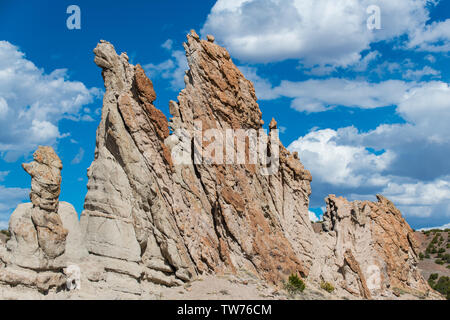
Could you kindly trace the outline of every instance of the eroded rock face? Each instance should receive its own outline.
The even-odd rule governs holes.
[[[363,201],[350,202],[343,198],[332,195],[326,199],[327,207],[323,224],[324,232],[320,234],[321,251],[319,250],[317,263],[315,264],[313,274],[335,284],[353,295],[368,299],[372,298],[389,297],[397,290],[401,290],[426,297],[430,292],[430,288],[421,275],[417,266],[418,260],[418,248],[415,242],[413,231],[409,226],[393,203],[381,195],[377,196],[379,202]]]
[[[62,162],[51,147],[46,147],[40,146],[33,156],[35,161],[22,165],[25,171],[32,176],[30,198],[33,205],[31,212],[31,216],[34,226],[37,231],[37,239],[40,247],[48,258],[53,259],[63,254],[65,249],[65,240],[68,232],[62,227],[62,223],[58,213],[61,177]]]
[[[32,176],[30,198],[32,202],[19,205],[10,217],[9,230],[11,237],[5,246],[0,246],[0,290],[6,293],[3,297],[9,297],[9,292],[16,291],[24,294],[23,298],[32,297],[28,294],[35,292],[46,293],[50,290],[59,290],[64,288],[67,279],[62,269],[71,264],[80,262],[88,257],[88,253],[85,247],[83,233],[79,225],[78,215],[72,205],[64,202],[59,202],[62,163],[52,148],[40,146],[34,154],[34,161],[28,164],[23,164],[23,168]]]
[[[102,40],[95,49],[95,63],[101,68],[106,90],[103,102],[102,117],[97,133],[95,159],[88,171],[88,190],[80,223],[73,206],[59,201],[62,163],[50,147],[40,147],[34,155],[34,162],[22,166],[32,177],[31,203],[19,205],[10,218],[11,238],[5,246],[0,245],[0,297],[40,297],[52,290],[57,298],[154,298],[152,290],[159,285],[172,287],[206,274],[236,273],[259,278],[273,285],[280,285],[294,272],[305,278],[308,288],[320,288],[321,283],[328,282],[336,288],[330,298],[393,298],[395,289],[411,293],[415,297],[436,298],[417,268],[417,249],[411,229],[393,204],[380,195],[377,202],[363,201],[350,202],[335,196],[328,196],[322,231],[315,234],[308,215],[311,175],[301,164],[298,153],[291,153],[282,146],[277,133],[277,122],[273,118],[266,134],[253,86],[234,65],[227,51],[214,43],[214,36],[202,41],[193,30],[184,45],[190,69],[185,74],[185,88],[169,106],[172,117],[169,121],[155,105],[156,95],[152,83],[140,65],[131,66],[125,53],[118,55],[112,44]],[[245,146],[230,158],[226,151],[222,162],[213,161],[230,146]],[[221,145],[218,136],[211,136],[212,131],[224,134]],[[252,144],[255,140],[264,142],[262,147]],[[61,294],[55,290],[72,289]]]
[[[176,102],[170,101],[171,120],[170,126],[174,133],[170,135],[169,124],[163,113],[153,105],[156,97],[152,84],[141,67],[129,64],[126,54],[117,55],[113,46],[106,42],[101,42],[94,51],[96,64],[101,67],[106,89],[101,123],[98,129],[95,159],[88,172],[89,182],[82,222],[86,227],[87,245],[90,252],[100,256],[136,263],[142,268],[142,273],[130,277],[173,285],[190,279],[198,274],[245,271],[249,271],[277,285],[291,273],[308,274],[313,255],[311,238],[314,234],[308,216],[308,207],[311,176],[297,158],[281,146],[279,170],[269,176],[261,174],[265,168],[262,164],[210,164],[196,161],[193,153],[183,164],[172,157],[183,132],[193,133],[200,124],[202,134],[211,129],[218,129],[224,132],[228,129],[261,130],[263,123],[252,83],[246,79],[233,63],[227,51],[210,41],[201,40],[193,31],[189,36],[185,48],[190,69],[185,76],[186,89],[182,90]],[[280,142],[275,134],[276,124],[274,120],[267,140]],[[190,136],[187,149],[197,143],[204,148],[209,141],[196,141]]]

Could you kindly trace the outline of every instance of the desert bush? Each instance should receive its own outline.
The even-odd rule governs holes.
[[[426,255],[425,253],[425,258],[428,259],[430,259],[430,255],[427,253]]]
[[[446,296],[447,300],[450,300],[450,278],[446,276],[442,276],[437,282],[433,288],[434,289],[439,292],[445,296]]]
[[[439,248],[438,253],[444,253],[446,250],[443,248]]]
[[[446,263],[450,263],[450,254],[444,254],[442,257],[442,261],[443,259]]]
[[[438,278],[438,274],[436,273],[434,273],[429,276],[429,280],[437,280]]]
[[[320,286],[322,289],[330,293],[334,291],[335,289],[333,285],[331,283],[327,282],[322,282]]]
[[[302,279],[296,274],[291,274],[288,279],[288,280],[285,284],[285,289],[292,295],[296,294],[297,293],[303,292],[306,286],[305,285]]]
[[[440,259],[436,259],[435,262],[436,264],[443,265],[444,263],[444,261]]]
[[[423,260],[425,256],[421,251],[419,254],[419,259],[422,260]]]

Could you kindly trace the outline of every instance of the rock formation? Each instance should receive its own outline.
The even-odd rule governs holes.
[[[129,64],[126,54],[117,55],[113,46],[103,40],[94,51],[96,64],[101,67],[106,89],[101,122],[97,132],[97,143],[94,162],[89,169],[88,191],[81,220],[86,229],[88,251],[98,256],[120,260],[141,270],[125,279],[137,282],[143,279],[171,285],[190,280],[198,274],[244,270],[256,274],[273,283],[279,283],[291,273],[297,272],[306,276],[312,261],[312,248],[309,239],[314,234],[308,219],[308,205],[311,177],[298,160],[281,146],[279,172],[265,176],[259,173],[265,169],[262,164],[207,164],[195,161],[196,154],[191,154],[187,162],[179,163],[172,157],[183,132],[193,133],[198,125],[202,135],[210,129],[226,130],[231,129],[262,130],[262,121],[253,86],[236,67],[225,49],[213,43],[213,39],[202,40],[192,31],[185,46],[190,69],[185,76],[186,89],[182,90],[177,102],[171,101],[170,108],[173,118],[169,124],[163,113],[153,105],[156,97],[152,84],[141,67]],[[205,149],[208,141],[200,141],[190,138],[187,149],[197,143]],[[278,137],[271,132],[269,140],[279,142]],[[271,127],[276,130],[275,121]],[[170,128],[176,133],[170,135]]]
[[[75,290],[66,297],[89,298],[148,298],[155,285],[177,286],[201,276],[233,273],[250,275],[278,287],[294,272],[302,276],[309,286],[318,288],[325,280],[336,288],[335,297],[364,298],[391,298],[396,288],[427,298],[430,289],[417,270],[417,251],[411,229],[393,204],[380,195],[378,203],[358,201],[351,203],[342,198],[328,197],[322,232],[315,234],[308,215],[311,175],[301,164],[298,153],[290,153],[279,141],[276,119],[271,120],[266,133],[253,86],[234,65],[227,50],[215,44],[213,35],[203,40],[192,30],[184,45],[189,66],[184,78],[186,88],[181,91],[177,101],[169,101],[171,121],[154,105],[156,95],[152,83],[140,65],[133,66],[125,53],[118,55],[112,44],[102,40],[94,50],[95,62],[102,70],[105,88],[101,121],[97,131],[95,158],[88,171],[88,190],[80,222],[72,206],[59,202],[62,163],[52,149],[40,147],[34,156],[35,162],[23,166],[32,177],[31,204],[20,205],[13,213],[10,223],[11,238],[4,247],[0,245],[0,297],[19,297],[23,288],[46,293],[50,290]]]
[[[77,262],[88,254],[83,245],[83,236],[79,225],[78,216],[72,205],[59,201],[62,163],[51,147],[39,147],[34,154],[34,162],[27,164],[23,164],[23,168],[32,176],[30,199],[32,203],[20,204],[11,216],[9,226],[11,237],[5,246],[0,246],[0,284],[16,287],[19,298],[23,288],[31,288],[44,293],[51,289],[59,289],[64,287],[65,281],[64,268],[71,263]],[[14,292],[9,292],[1,297],[7,297],[14,296]]]
[[[44,147],[40,146],[33,156],[35,161],[22,165],[25,171],[32,176],[30,198],[33,205],[31,216],[34,225],[37,232],[38,243],[46,257],[54,259],[64,253],[67,231],[62,226],[62,222],[58,213],[61,178],[62,162],[51,147]]]
[[[377,195],[378,202],[362,201],[350,202],[343,198],[331,195],[326,199],[327,209],[324,215],[323,230],[319,237],[322,246],[317,257],[313,275],[335,285],[356,296],[368,299],[375,297],[391,297],[396,290],[401,290],[426,297],[430,292],[430,288],[421,275],[417,266],[418,262],[418,248],[415,242],[414,233],[393,203],[381,195]]]

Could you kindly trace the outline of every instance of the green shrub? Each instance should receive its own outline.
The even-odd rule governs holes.
[[[450,278],[446,276],[442,276],[437,282],[433,288],[434,289],[439,292],[445,296],[446,296],[447,300],[450,300]]]
[[[444,263],[445,262],[440,259],[436,259],[435,262],[436,264],[443,265]]]
[[[444,248],[440,248],[438,251],[438,253],[444,253],[446,250]]]
[[[322,289],[330,293],[334,291],[335,289],[333,285],[328,282],[322,282],[320,286]]]
[[[296,294],[297,293],[303,292],[306,286],[305,285],[302,279],[296,274],[291,274],[288,279],[288,280],[285,284],[285,289],[292,295]]]
[[[419,259],[422,260],[423,260],[425,256],[421,251],[419,254]]]
[[[429,280],[437,280],[438,278],[438,274],[436,273],[434,273],[429,276]]]
[[[447,254],[443,255],[442,259],[445,261],[447,262],[445,263],[450,263],[450,254]]]
[[[425,256],[426,259],[430,259],[430,255],[427,253]]]

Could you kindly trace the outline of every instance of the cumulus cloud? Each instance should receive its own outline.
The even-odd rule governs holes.
[[[434,22],[422,28],[416,29],[412,34],[409,41],[405,47],[410,48],[416,49],[420,51],[435,52],[450,52],[450,19],[446,19],[448,20]]]
[[[69,81],[66,70],[60,69],[47,74],[25,58],[24,54],[17,47],[6,41],[0,41],[0,128],[0,155],[7,161],[14,161],[19,157],[33,150],[40,144],[54,144],[57,139],[66,136],[59,131],[58,124],[59,120],[73,117],[78,121],[83,111],[83,106],[92,102],[100,93],[98,89],[87,89],[82,82]]]
[[[413,36],[409,46],[420,46],[425,41],[431,41],[444,32],[445,26],[439,25],[429,30],[425,27],[429,17],[427,6],[435,1],[421,0],[355,0],[351,1],[345,0],[218,0],[212,9],[202,29],[202,34],[212,33],[220,43],[226,45],[234,56],[246,62],[272,62],[290,59],[298,59],[306,68],[311,68],[316,73],[324,73],[332,71],[336,67],[347,67],[353,65],[360,65],[361,52],[369,49],[372,42],[397,39],[402,35]],[[369,30],[366,23],[369,16],[366,9],[373,4],[381,8],[381,30]],[[423,30],[422,33],[412,34],[417,30]]]
[[[301,156],[302,161],[306,168],[310,168],[313,172],[315,180],[325,183],[356,188],[362,185],[383,186],[387,181],[385,178],[381,177],[379,173],[384,171],[392,161],[394,156],[391,152],[386,152],[380,155],[373,154],[363,147],[337,144],[336,139],[338,132],[330,129],[314,131],[295,141],[289,146],[289,149],[298,151]]]
[[[450,167],[447,160],[450,153],[450,88],[448,84],[440,82],[430,82],[417,85],[407,91],[397,107],[397,112],[406,122],[402,124],[381,124],[376,129],[366,132],[361,132],[352,126],[336,130],[326,129],[313,131],[295,141],[289,146],[289,150],[298,151],[302,161],[311,172],[314,178],[312,184],[313,191],[312,206],[320,206],[328,193],[336,193],[354,199],[372,199],[375,193],[382,193],[393,201],[406,215],[418,218],[442,219],[446,220],[450,219]]]
[[[178,50],[172,50],[173,41],[169,39],[161,45],[162,47],[169,51],[170,51],[171,57],[168,59],[158,64],[154,64],[152,63],[144,65],[143,67],[149,77],[152,79],[160,77],[163,79],[169,80],[173,90],[177,91],[185,87],[184,80],[185,71],[189,69],[186,57],[184,51]]]
[[[390,80],[378,83],[372,83],[362,80],[349,80],[337,78],[330,78],[323,80],[309,80],[300,82],[282,81],[280,85],[274,88],[273,90],[277,96],[292,98],[291,107],[299,111],[314,112],[319,112],[328,110],[338,106],[354,107],[368,109],[383,107],[398,104],[403,98],[404,94],[413,84],[397,80]]]
[[[309,218],[311,222],[318,222],[319,220],[319,219],[314,212],[310,211],[309,212]]]
[[[441,72],[432,68],[428,66],[426,66],[421,69],[417,70],[412,70],[410,69],[406,71],[404,75],[404,79],[417,80],[419,80],[423,78],[423,77],[430,76],[434,78],[439,78],[441,74]]]
[[[256,74],[256,70],[251,68],[244,68],[244,73],[248,78],[254,82],[257,96],[263,100],[270,100],[282,97],[292,98],[291,107],[299,111],[310,112],[322,112],[332,109],[337,106],[341,106],[368,109],[397,105],[405,99],[405,95],[411,90],[422,85],[414,82],[407,82],[399,80],[389,80],[376,83],[372,83],[365,80],[350,80],[339,78],[330,78],[322,80],[311,79],[304,81],[283,81],[277,86],[273,87],[267,80],[263,79]]]

